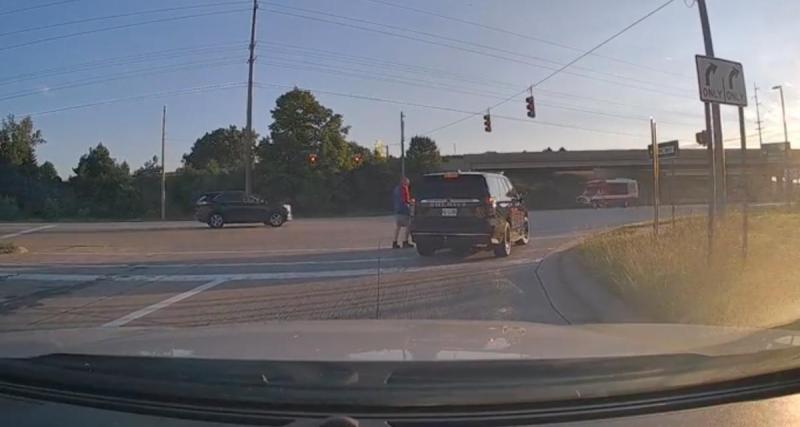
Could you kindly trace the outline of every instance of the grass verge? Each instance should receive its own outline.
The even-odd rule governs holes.
[[[8,242],[0,241],[0,255],[5,254],[11,254],[16,252],[17,248],[17,246],[12,242]]]
[[[732,214],[720,223],[715,232],[715,245],[710,263],[707,257],[706,218],[685,219],[674,226],[663,226],[659,238],[654,240],[651,227],[625,228],[589,239],[577,248],[581,261],[591,272],[625,300],[653,315],[657,320],[666,322],[765,327],[788,324],[800,318],[800,214],[767,212],[750,216],[749,256],[743,261],[741,249],[741,216]]]

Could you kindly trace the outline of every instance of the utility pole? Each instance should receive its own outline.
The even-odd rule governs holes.
[[[720,107],[718,103],[711,103],[712,129],[709,129],[709,144],[713,144],[712,149],[714,156],[713,160],[716,165],[715,169],[716,173],[714,177],[716,190],[715,193],[715,203],[717,203],[717,214],[721,216],[724,215],[725,208],[727,201],[727,190],[724,148],[721,125]],[[710,31],[710,27],[705,0],[697,0],[703,35],[706,56],[715,57],[714,52],[712,39]]]
[[[404,128],[404,114],[401,110],[400,117],[400,121],[401,137],[400,146],[401,154],[400,152],[401,162],[401,177],[406,177],[405,161]]]
[[[650,120],[651,144],[653,156],[652,155],[653,177],[653,195],[654,221],[653,219],[654,236],[658,238],[659,230],[660,190],[660,176],[659,153],[656,134],[656,121],[651,117]]]
[[[258,0],[253,0],[253,4],[249,50],[247,99],[245,137],[244,161],[245,177],[245,193],[249,195],[252,191],[252,160],[251,156],[254,143],[254,136],[252,128],[252,109],[254,64],[255,58],[254,54],[256,29],[256,21],[258,5]]]
[[[166,184],[165,161],[165,136],[166,114],[166,105],[164,105],[162,112],[161,141],[161,193],[160,197],[161,205],[161,221],[165,220],[166,214]]]
[[[786,120],[785,111],[784,94],[782,85],[777,85],[772,87],[773,90],[778,90],[780,95],[781,107],[782,113],[782,117],[784,136],[784,142],[788,144],[789,140],[788,139],[788,135],[787,124]]]
[[[789,143],[787,126],[785,114],[785,109],[783,89],[782,85],[777,85],[772,87],[773,90],[779,90],[780,96],[782,115],[784,134],[784,142],[785,146],[784,151],[784,168],[783,187],[785,195],[787,207],[791,207],[792,190],[793,182],[792,183],[793,172],[790,168],[789,157],[791,153]]]
[[[757,126],[759,141],[759,147],[763,146],[762,131],[762,122],[760,118],[760,111],[758,97],[758,88],[754,81],[754,98],[757,116]]]

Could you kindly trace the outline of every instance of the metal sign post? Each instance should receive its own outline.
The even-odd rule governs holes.
[[[660,191],[659,177],[660,173],[659,166],[659,155],[660,149],[652,149],[652,147],[657,147],[656,138],[656,125],[655,121],[652,117],[650,120],[651,140],[651,148],[653,163],[653,194],[654,220],[653,224],[654,232],[654,236],[657,237],[659,233],[659,219],[660,199],[659,195]]]
[[[724,149],[721,138],[715,137],[721,134],[721,125],[715,113],[713,130],[712,128],[711,109],[719,109],[719,104],[735,105],[739,107],[740,113],[740,132],[744,126],[741,116],[743,107],[747,106],[746,87],[742,63],[735,62],[713,57],[713,50],[708,49],[707,43],[707,52],[709,56],[696,55],[696,63],[699,97],[705,104],[706,129],[709,135],[714,135],[713,146],[709,145],[709,149],[713,192],[709,208],[708,231],[708,259],[710,263],[712,257],[714,224],[714,216],[723,210],[726,197],[724,163]],[[704,1],[699,1],[702,8],[701,16],[705,30],[708,25]],[[721,162],[715,162],[714,152]],[[744,145],[743,146],[743,161],[746,154]],[[742,144],[744,144],[744,134],[742,134]],[[721,188],[715,184],[719,181]]]
[[[742,255],[743,259],[747,259],[748,243],[748,216],[749,194],[748,175],[746,168],[746,141],[744,117],[744,111],[742,106],[739,106],[738,109],[740,138],[741,142],[741,177],[743,188],[742,215]]]
[[[670,197],[671,205],[671,224],[674,230],[675,225],[676,215],[676,206],[674,194],[675,176],[675,158],[672,158],[670,167],[671,169],[671,174],[669,188]]]
[[[669,181],[668,194],[672,208],[672,224],[674,227],[675,219],[675,205],[673,193],[673,189],[675,174],[675,160],[679,155],[680,149],[678,140],[671,140],[673,141],[662,142],[657,144],[658,149],[656,154],[654,153],[652,144],[648,146],[648,153],[650,157],[654,162],[658,161],[658,173],[660,179],[660,160],[671,160],[671,177]],[[651,131],[654,135],[655,122],[650,125],[652,126]]]

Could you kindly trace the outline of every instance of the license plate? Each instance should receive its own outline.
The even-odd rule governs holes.
[[[442,208],[441,213],[442,217],[453,217],[457,216],[457,208]]]

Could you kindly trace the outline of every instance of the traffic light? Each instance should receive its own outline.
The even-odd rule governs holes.
[[[526,97],[525,102],[526,100],[527,116],[530,118],[535,118],[536,114],[535,110],[535,106],[533,94],[528,97]]]
[[[353,155],[353,162],[354,166],[360,166],[363,161],[363,157],[362,154],[358,153]]]
[[[489,113],[488,113],[483,116],[484,122],[484,128],[485,132],[489,133],[492,132],[491,121],[491,117]]]
[[[709,138],[708,139],[708,134],[706,130],[701,130],[703,131],[698,132],[695,134],[697,143],[702,146],[708,146]]]
[[[307,155],[307,161],[309,165],[309,166],[314,167],[316,166],[318,162],[318,158],[317,154],[313,153],[311,153]]]

